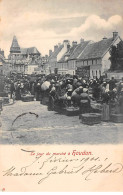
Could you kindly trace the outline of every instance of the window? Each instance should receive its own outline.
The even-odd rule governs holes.
[[[99,70],[99,74],[101,77],[101,70]]]
[[[96,77],[97,75],[97,69],[96,71]]]

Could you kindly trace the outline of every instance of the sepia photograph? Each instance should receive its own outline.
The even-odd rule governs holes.
[[[119,159],[114,171],[113,162],[108,164],[107,167],[99,170],[90,170],[90,173],[115,173],[123,174],[123,134],[123,0],[17,0],[0,0],[0,164],[4,165],[1,170],[0,178],[3,179],[4,185],[6,177],[7,184],[12,182],[11,177],[15,180],[13,176],[28,175],[26,178],[33,173],[29,173],[22,163],[28,162],[29,154],[40,164],[41,163],[36,160],[45,155],[49,155],[48,160],[44,157],[43,169],[46,162],[69,162],[78,161],[77,158],[93,155],[94,151],[99,155],[99,147],[102,155],[109,155],[114,160]],[[63,174],[68,174],[68,164],[61,169],[51,167],[54,175]],[[114,187],[103,185],[104,189],[118,191],[123,191],[121,178],[119,184]],[[76,185],[72,190],[79,191],[95,190],[97,188],[88,187],[86,183],[86,187],[78,189]],[[72,171],[69,170],[69,178],[71,172],[75,174],[80,173],[83,168],[77,164],[80,168],[76,170],[71,167]],[[51,174],[48,167],[46,176],[41,179],[38,184],[47,179]],[[31,175],[30,182],[32,186],[30,190],[35,191]],[[37,191],[47,190],[46,186],[43,188],[36,187]],[[6,188],[0,184],[0,191],[6,191]],[[72,184],[77,180],[77,176],[72,177]],[[115,175],[109,176],[114,182],[116,178]],[[20,161],[15,160],[15,156],[21,156]],[[17,174],[17,167],[12,164],[21,165]],[[7,185],[10,190],[17,191],[11,186]],[[29,190],[29,188],[18,187],[18,190],[24,189]],[[56,156],[61,156],[60,160],[56,160]],[[58,190],[63,191],[59,183]],[[99,158],[93,157],[94,163]],[[9,156],[8,161],[6,156],[5,150]],[[71,191],[69,186],[64,189]],[[90,179],[88,175],[84,179],[86,180]],[[23,177],[18,177],[24,183]],[[72,160],[66,160],[72,156]],[[48,188],[52,191],[56,188]],[[81,175],[86,174],[84,170]],[[106,161],[107,156],[102,160]],[[98,189],[103,190],[102,186]],[[34,172],[35,175],[40,173]],[[92,163],[90,159],[89,165]],[[106,169],[110,167],[110,171]]]

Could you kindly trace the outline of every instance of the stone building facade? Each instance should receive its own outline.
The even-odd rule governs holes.
[[[21,48],[18,43],[16,36],[14,36],[13,39],[10,49],[10,53],[8,57],[8,62],[10,63],[11,67],[11,72],[27,74],[32,74],[34,70],[34,68],[36,68],[40,65],[41,61],[41,55],[39,51],[38,51],[36,47],[25,48]]]

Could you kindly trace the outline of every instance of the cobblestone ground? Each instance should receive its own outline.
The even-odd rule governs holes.
[[[78,116],[67,116],[59,114],[53,111],[48,111],[46,106],[40,104],[40,102],[27,102],[17,101],[12,105],[4,106],[0,116],[1,116],[1,120],[2,126],[0,132],[0,143],[5,144],[103,144],[107,143],[112,144],[123,143],[123,124],[119,123],[106,123],[102,122],[101,124],[97,124],[92,126],[85,125],[81,123]],[[28,113],[31,112],[32,114]],[[38,117],[35,116],[38,115]]]

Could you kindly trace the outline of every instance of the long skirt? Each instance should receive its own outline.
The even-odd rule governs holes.
[[[90,103],[87,101],[89,100],[85,101],[86,100],[82,101],[81,99],[80,104],[80,114],[89,113],[90,111]]]
[[[109,121],[110,118],[109,105],[105,103],[103,103],[102,116],[102,120],[105,121]]]

